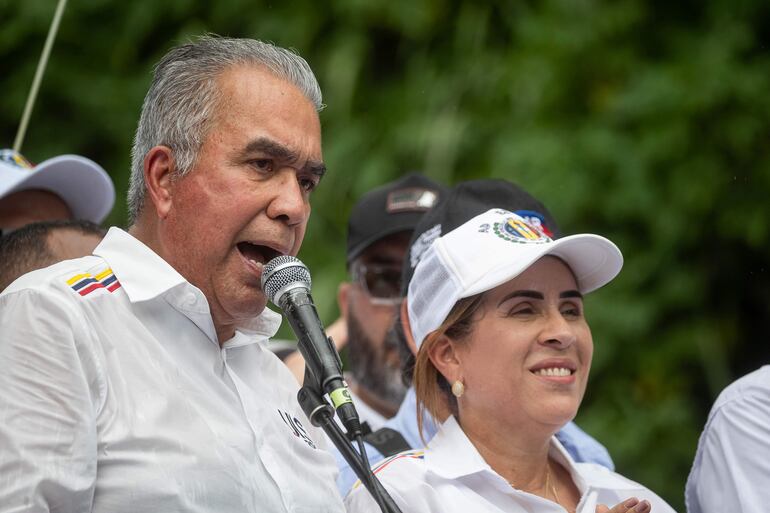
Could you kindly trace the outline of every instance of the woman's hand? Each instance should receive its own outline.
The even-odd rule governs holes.
[[[606,506],[607,505],[601,504],[597,505],[596,509],[596,513],[649,513],[651,510],[651,504],[646,500],[639,501],[638,499],[632,497],[615,506],[611,509]]]

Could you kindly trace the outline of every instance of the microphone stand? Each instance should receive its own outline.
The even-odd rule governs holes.
[[[334,409],[319,393],[320,387],[311,372],[306,368],[304,385],[297,394],[298,401],[312,424],[323,429],[327,436],[331,440],[375,500],[383,513],[402,513],[399,508],[374,474],[363,462],[361,458],[341,429],[333,419]]]
[[[331,340],[324,331],[310,293],[310,274],[304,264],[293,256],[284,255],[274,258],[265,264],[261,280],[262,288],[268,298],[282,310],[298,339],[298,347],[305,361],[304,385],[298,393],[297,398],[303,410],[313,425],[321,427],[332,441],[370,493],[383,513],[401,513],[399,508],[369,468],[359,418],[342,375],[340,358]],[[348,433],[355,437],[362,453],[357,453],[333,418],[335,409]],[[324,399],[325,392],[329,395],[334,407]]]

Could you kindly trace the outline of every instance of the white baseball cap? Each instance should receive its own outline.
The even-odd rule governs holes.
[[[623,263],[622,254],[615,244],[603,237],[591,234],[578,234],[553,240],[520,216],[504,209],[492,209],[475,217],[435,240],[425,252],[416,267],[408,288],[407,303],[411,330],[418,349],[428,334],[440,327],[458,300],[490,290],[518,276],[543,256],[552,255],[560,258],[569,266],[576,279],[580,292],[586,294],[608,283],[619,273]]]
[[[85,219],[98,224],[106,217],[114,205],[115,193],[114,186],[109,176],[101,166],[89,159],[75,155],[62,155],[44,161],[35,167],[21,155],[13,150],[0,150],[0,200],[13,193],[31,189],[40,189],[52,192],[58,196],[67,204],[75,219]]]

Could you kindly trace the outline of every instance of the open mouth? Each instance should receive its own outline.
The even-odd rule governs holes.
[[[244,241],[236,244],[238,250],[246,260],[255,264],[264,264],[276,257],[282,255],[282,253],[268,246],[254,244]]]

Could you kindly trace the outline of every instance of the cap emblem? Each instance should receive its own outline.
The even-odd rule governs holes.
[[[536,211],[530,210],[518,210],[513,212],[525,220],[527,224],[541,232],[547,236],[553,239],[553,231],[546,225],[546,221],[543,215]]]
[[[523,243],[545,243],[550,241],[551,239],[545,235],[537,228],[530,225],[522,218],[516,216],[514,217],[508,217],[502,222],[493,223],[493,232],[499,237],[510,242]]]
[[[31,170],[35,167],[26,159],[19,153],[13,150],[8,149],[0,150],[0,162],[2,162],[13,166],[17,168],[28,170]]]
[[[432,190],[420,188],[407,188],[394,191],[388,194],[386,202],[386,212],[393,213],[409,211],[426,211],[433,207],[438,198],[437,192]]]

